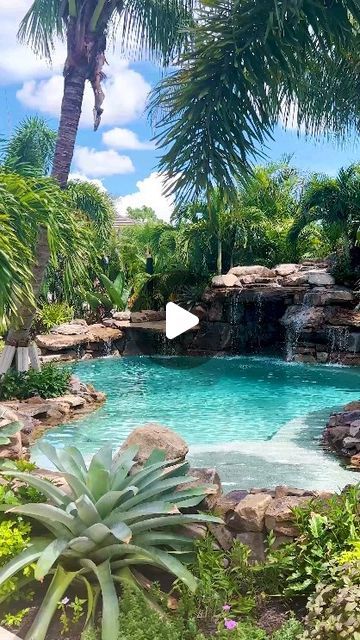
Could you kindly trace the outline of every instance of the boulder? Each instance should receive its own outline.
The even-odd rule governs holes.
[[[359,435],[360,435],[360,420],[354,420],[350,425],[349,432],[351,437],[355,437]]]
[[[72,335],[54,334],[49,334],[37,335],[35,339],[37,345],[42,349],[55,352],[73,348],[87,343],[89,339],[88,336],[88,332],[85,334]]]
[[[314,288],[305,295],[304,302],[311,306],[324,306],[343,303],[348,303],[353,301],[353,295],[351,291],[345,288],[337,288],[326,289],[322,288]]]
[[[360,400],[356,401],[353,401],[349,403],[344,406],[344,411],[360,411]]]
[[[286,536],[294,537],[299,534],[294,522],[294,516],[292,510],[296,507],[304,503],[309,500],[309,497],[286,496],[282,498],[275,498],[267,507],[265,517],[265,526],[268,531],[273,531],[278,534]]]
[[[219,545],[223,550],[228,551],[232,548],[234,540],[233,534],[225,525],[208,523],[208,529],[215,539]]]
[[[154,449],[156,449],[164,451],[168,460],[179,459],[184,459],[188,452],[188,446],[184,440],[176,433],[167,427],[154,423],[149,423],[134,429],[129,435],[119,450],[119,454],[130,446],[137,445],[140,447],[137,455],[135,459],[139,465],[144,464]]]
[[[129,321],[131,317],[131,313],[130,310],[125,310],[127,311],[117,311],[112,313],[112,317],[116,320],[121,321]]]
[[[315,269],[307,272],[309,285],[310,284],[317,286],[326,286],[335,285],[335,280],[333,276],[324,270],[319,269]]]
[[[287,276],[283,279],[282,284],[284,287],[301,286],[302,286],[308,283],[308,276],[305,274],[299,272],[295,273],[294,273]]]
[[[292,274],[298,270],[298,266],[297,264],[287,263],[284,264],[280,264],[276,266],[274,270],[276,274],[276,275],[284,277],[288,276]]]
[[[50,332],[54,334],[67,335],[65,336],[72,335],[82,335],[88,333],[89,327],[85,324],[66,323],[54,327]]]
[[[251,552],[250,557],[250,562],[255,563],[259,563],[264,562],[265,558],[265,537],[263,533],[259,532],[244,532],[236,534],[236,540],[249,547]]]
[[[250,531],[259,532],[263,531],[264,527],[265,513],[272,500],[271,496],[263,493],[257,494],[249,494],[236,506],[231,516],[228,518],[227,523],[231,528],[239,532],[246,532]]]
[[[350,461],[352,466],[360,469],[360,453],[357,454],[352,456]]]
[[[228,274],[232,274],[238,277],[251,275],[255,275],[261,277],[275,277],[276,273],[272,270],[264,266],[258,265],[253,265],[251,266],[237,266],[233,267],[229,270]]]
[[[231,514],[231,513],[240,502],[248,495],[248,491],[244,490],[235,490],[226,494],[221,494],[218,498],[214,510],[217,516],[221,517],[226,519],[227,514]]]
[[[248,274],[250,275],[240,276],[238,277],[239,282],[244,285],[250,284],[254,284],[257,278],[258,277],[254,274]]]
[[[319,329],[323,327],[325,315],[323,307],[304,307],[300,305],[290,305],[287,309],[284,315],[281,319],[281,322],[284,326],[293,328],[299,330],[307,328],[315,329]]]
[[[334,306],[327,309],[326,322],[331,325],[338,326],[355,327],[356,329],[360,329],[360,310],[358,311]]]
[[[196,478],[196,480],[181,486],[181,489],[194,488],[200,486],[205,486],[209,487],[206,493],[206,497],[202,504],[203,508],[208,511],[213,510],[221,494],[222,490],[220,477],[215,468],[191,468],[189,472],[189,476]]]
[[[86,399],[78,395],[76,395],[68,394],[61,397],[57,398],[58,401],[64,404],[66,404],[65,403],[69,405],[71,409],[79,409],[86,405]]]
[[[18,410],[19,414],[28,417],[47,417],[48,411],[52,408],[50,402],[35,397],[19,403]]]
[[[131,323],[155,322],[165,320],[166,316],[166,312],[164,311],[146,310],[142,310],[138,312],[132,312],[130,318]]]
[[[229,273],[230,274],[214,276],[212,279],[212,287],[230,287],[241,286],[241,284],[238,279],[236,275]]]

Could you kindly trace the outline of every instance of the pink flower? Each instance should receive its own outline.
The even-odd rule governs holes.
[[[231,607],[230,605],[226,604],[222,607],[223,611],[227,612],[230,611]]]
[[[229,619],[225,619],[224,624],[225,624],[225,628],[229,630],[234,630],[237,626],[237,622],[233,620]]]

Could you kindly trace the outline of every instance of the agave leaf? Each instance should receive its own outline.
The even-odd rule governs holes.
[[[38,538],[33,540],[30,546],[28,547],[0,569],[0,585],[2,584],[15,575],[21,570],[27,566],[32,564],[40,557],[42,552],[49,545],[49,539],[45,538]]]
[[[147,549],[160,564],[171,573],[181,580],[193,593],[196,591],[198,582],[197,580],[191,573],[175,556],[168,553],[152,547],[148,547]]]
[[[145,504],[128,511],[122,511],[122,507],[120,507],[107,517],[104,521],[108,526],[120,520],[128,524],[142,518],[148,515],[155,516],[174,514],[178,514],[179,510],[171,503],[163,501],[154,502]]]
[[[45,524],[50,523],[55,529],[59,523],[64,526],[67,530],[73,534],[77,534],[77,530],[75,518],[61,509],[52,505],[31,503],[33,504],[22,505],[11,508],[7,513],[15,513],[21,515],[29,516]],[[63,537],[60,534],[59,537]]]
[[[158,449],[154,449],[151,453],[144,466],[144,468],[147,468],[151,466],[156,463],[165,461],[166,457],[166,453],[164,450]]]
[[[182,484],[187,484],[197,479],[188,476],[184,477],[177,477],[176,477],[164,480],[165,481],[159,481],[145,491],[141,491],[137,495],[122,503],[123,510],[127,510],[137,505],[146,501],[155,496],[159,496],[162,494],[166,493],[169,489],[173,489]],[[164,495],[164,500],[166,497]]]
[[[74,460],[78,467],[82,470],[83,474],[83,478],[84,480],[88,471],[86,463],[80,451],[77,447],[71,446],[70,447],[66,447],[66,449],[68,453]]]
[[[85,477],[82,466],[79,466],[68,450],[68,447],[63,449],[59,449],[58,454],[58,460],[63,469],[64,472],[69,473],[76,477],[81,481],[83,481]]]
[[[5,471],[7,473],[1,472],[1,475],[4,475],[18,479],[39,490],[47,497],[58,506],[63,506],[71,502],[71,500],[67,494],[47,480],[35,475],[28,473],[16,471]]]
[[[177,526],[185,525],[198,522],[201,523],[210,522],[216,524],[223,524],[223,520],[220,518],[199,514],[180,514],[182,515],[166,516],[143,520],[132,525],[133,536],[138,533],[160,527]]]
[[[184,476],[185,477],[190,467],[188,461],[183,463],[178,463],[170,466],[168,465],[163,465],[162,468],[155,470],[145,478],[139,481],[135,476],[135,483],[141,490],[148,489],[157,481],[171,478],[175,476],[178,477]]]
[[[91,557],[97,563],[103,562],[107,559],[117,558],[121,558],[128,555],[142,553],[143,549],[140,547],[133,544],[126,545],[117,543],[119,544],[112,544],[105,546],[103,546],[94,552]]]
[[[84,495],[87,495],[90,500],[94,501],[94,497],[91,491],[84,482],[74,475],[69,473],[63,473],[64,477],[71,490],[73,497],[75,500],[79,498]]]
[[[87,495],[83,495],[77,499],[75,503],[78,515],[82,523],[88,526],[88,527],[97,523],[101,521],[101,517],[94,504]]]
[[[121,490],[126,487],[122,486],[125,481],[126,486],[130,480],[128,477],[129,472],[135,463],[134,459],[139,451],[139,446],[134,445],[128,448],[122,453],[117,457],[116,457],[112,463],[111,470],[111,489],[116,490]]]
[[[92,586],[85,576],[79,576],[79,577],[84,583],[86,588],[87,594],[87,614],[84,625],[84,626],[85,631],[93,615],[95,607],[94,608],[95,603],[94,590]]]
[[[192,538],[183,535],[172,533],[167,533],[159,531],[151,531],[137,535],[134,539],[134,543],[140,547],[145,546],[168,546],[175,550],[190,550],[194,548],[194,542]]]
[[[25,640],[45,640],[49,626],[58,606],[66,591],[79,572],[67,572],[60,566],[58,566],[52,581],[47,591],[33,623],[27,635]]]
[[[110,564],[108,560],[98,566],[90,560],[83,560],[81,564],[92,571],[96,576],[100,585],[102,596],[102,631],[101,636],[102,640],[118,640],[120,632],[119,621],[119,604],[118,597],[111,572]]]
[[[60,538],[61,539],[56,539],[50,543],[42,553],[36,565],[34,574],[36,580],[42,581],[43,579],[48,573],[59,557],[68,546],[68,540],[64,540]]]
[[[97,544],[102,544],[105,538],[111,534],[110,529],[104,524],[100,522],[94,524],[88,528],[81,533],[86,537],[88,537],[92,540]]]
[[[130,528],[123,522],[119,521],[119,522],[113,524],[110,528],[110,530],[113,536],[117,539],[126,544],[127,544],[131,541],[132,537],[132,532]]]
[[[96,547],[96,543],[88,537],[84,536],[80,536],[76,538],[73,538],[69,544],[69,548],[73,550],[78,553],[82,554],[91,553]]]
[[[100,499],[105,494],[110,490],[110,472],[112,461],[112,450],[110,446],[102,447],[99,452],[94,455],[89,466],[89,469],[87,477],[87,486],[96,500]]]
[[[120,491],[110,491],[99,499],[96,503],[96,508],[102,518],[103,518],[112,512],[114,508],[116,508],[117,504],[120,500],[122,498],[130,493],[134,496],[138,491],[137,487],[132,487],[132,486]]]
[[[38,446],[41,451],[48,459],[59,471],[63,472],[63,469],[58,459],[58,456],[57,451],[54,446],[49,443],[45,441],[40,441]]]
[[[171,472],[171,468],[175,469],[179,468],[178,460],[172,460],[168,461],[165,461],[154,464],[149,468],[143,469],[134,474],[129,480],[129,481],[140,489],[142,489],[149,484],[155,479],[162,478],[166,473],[167,475]],[[189,468],[189,463],[183,463],[185,467],[185,464]]]

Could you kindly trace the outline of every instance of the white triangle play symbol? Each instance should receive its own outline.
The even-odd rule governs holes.
[[[199,318],[195,315],[185,310],[179,306],[169,301],[166,306],[166,337],[169,339],[173,339],[192,328],[196,326],[199,322]]]

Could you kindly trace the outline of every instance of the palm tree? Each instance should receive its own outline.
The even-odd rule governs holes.
[[[346,168],[342,168],[335,178],[319,175],[314,175],[305,186],[300,203],[299,213],[290,232],[291,239],[296,240],[303,229],[308,225],[317,221],[322,223],[323,227],[327,228],[333,239],[341,239],[352,248],[360,242],[360,164],[353,164]]]
[[[62,2],[58,0],[35,0],[20,25],[19,40],[30,43],[37,54],[50,58],[56,36],[64,38],[67,44],[67,56],[64,68],[64,90],[59,127],[51,175],[62,188],[66,187],[70,170],[81,113],[86,81],[90,81],[94,94],[94,130],[100,125],[105,95],[101,85],[105,77],[104,69],[108,38],[119,32],[123,48],[134,46],[165,64],[178,57],[188,40],[188,34],[181,28],[192,19],[193,0],[171,0],[165,3],[160,0],[66,0]],[[50,257],[47,228],[41,226],[39,230],[33,277],[35,297],[40,289]],[[27,304],[26,299],[17,313],[21,317],[27,317],[26,326],[19,331],[11,331],[11,341],[18,345],[29,339],[29,328]]]
[[[1,162],[3,170],[9,172],[15,172],[21,175],[32,176],[43,176],[48,174],[51,168],[54,156],[56,140],[56,132],[49,128],[45,120],[39,117],[29,117],[20,122],[13,135],[9,140],[3,140],[2,149],[2,157]]]
[[[189,199],[217,185],[227,194],[236,194],[238,180],[251,170],[253,159],[259,156],[259,149],[271,136],[279,117],[295,106],[300,113],[305,113],[309,126],[313,116],[314,132],[322,130],[323,123],[319,115],[331,103],[341,105],[346,99],[345,87],[339,83],[336,89],[330,84],[326,105],[319,97],[315,109],[313,103],[314,90],[308,95],[304,82],[315,69],[319,74],[325,57],[331,55],[340,59],[354,46],[355,27],[360,22],[360,5],[352,0],[324,1],[302,0],[229,0],[213,0],[199,11],[199,19],[192,31],[193,45],[182,59],[183,65],[160,84],[155,91],[151,103],[151,112],[159,127],[158,142],[164,150],[159,169],[169,177],[167,193],[176,192],[178,200]]]

